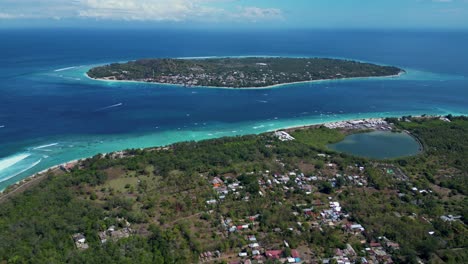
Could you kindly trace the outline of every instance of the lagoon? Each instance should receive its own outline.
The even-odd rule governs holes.
[[[408,134],[403,132],[400,133],[387,131],[372,131],[374,132],[361,133],[349,135],[343,141],[327,146],[336,151],[362,157],[377,159],[389,159],[410,156],[419,154],[422,150],[420,143],[415,138]]]

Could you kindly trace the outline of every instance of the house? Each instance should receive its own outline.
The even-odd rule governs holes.
[[[224,183],[219,177],[215,177],[211,182],[214,188],[215,187],[219,187],[223,185]]]
[[[355,256],[357,255],[355,251],[351,245],[350,244],[346,244],[346,251],[348,256]]]
[[[246,252],[241,252],[237,255],[240,257],[247,257],[248,255],[248,253]]]
[[[371,248],[377,247],[381,247],[381,244],[377,242],[371,242],[370,245]]]
[[[72,235],[74,241],[77,248],[82,250],[90,248],[88,247],[90,246],[86,243],[86,239],[84,235],[85,234],[79,233]]]
[[[359,224],[347,224],[346,226],[348,230],[355,233],[359,232],[363,232],[365,230],[363,226]]]
[[[455,221],[461,219],[461,216],[458,216],[448,215],[446,216],[442,216],[440,217],[442,221],[443,220],[444,222],[448,222],[446,221],[450,222]]]
[[[254,221],[261,216],[258,214],[257,215],[251,216],[248,217],[249,221]]]
[[[277,131],[273,134],[281,141],[291,141],[296,139],[287,133],[283,131]]]
[[[209,205],[215,204],[218,202],[214,199],[212,199],[205,202]]]
[[[248,247],[253,248],[257,248],[261,246],[257,243],[252,243],[248,245],[250,246]]]
[[[303,184],[305,185],[301,185],[301,189],[307,192],[312,192],[313,188],[312,185],[311,185]]]
[[[122,238],[126,238],[129,237],[133,230],[129,228],[130,224],[127,222],[128,223],[127,227],[118,230],[117,231],[115,226],[110,226],[107,230],[98,233],[101,243],[106,243],[110,238],[114,241],[116,241]]]
[[[387,247],[392,249],[394,250],[398,250],[400,247],[398,243],[391,242],[387,242],[386,245]]]
[[[60,168],[66,172],[70,172],[77,164],[77,162],[71,162],[60,166]]]
[[[270,251],[266,251],[265,254],[268,259],[280,259],[283,252],[282,250],[268,250]]]

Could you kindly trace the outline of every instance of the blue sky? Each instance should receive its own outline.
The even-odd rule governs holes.
[[[0,0],[0,27],[33,27],[37,26],[54,27],[66,26],[85,27],[110,27],[133,26],[168,27],[221,27],[324,28],[441,28],[468,29],[468,0]]]

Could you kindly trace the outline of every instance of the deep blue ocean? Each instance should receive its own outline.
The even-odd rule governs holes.
[[[431,114],[468,114],[468,32],[370,31],[324,31],[313,30],[279,31],[250,31],[116,30],[78,30],[74,29],[48,30],[0,30],[0,190],[38,171],[70,160],[87,157],[100,153],[130,148],[164,145],[175,142],[264,132],[285,127],[357,118]],[[208,56],[277,56],[346,58],[402,67],[409,73],[397,78],[387,78],[329,81],[284,86],[280,88],[244,90],[201,88],[188,88],[140,83],[117,83],[90,80],[83,74],[93,65],[151,57],[204,57]]]

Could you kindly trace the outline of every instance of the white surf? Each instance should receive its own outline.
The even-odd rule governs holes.
[[[44,145],[33,148],[33,150],[36,150],[45,148],[58,145],[60,143],[52,143],[50,144]]]
[[[31,155],[32,154],[24,153],[23,154],[19,154],[12,156],[6,158],[0,159],[0,171],[2,171],[8,168],[25,159]]]
[[[39,159],[39,160],[32,164],[26,168],[14,174],[4,178],[0,179],[0,183],[8,180],[34,167],[39,164],[42,160],[43,159]]]

